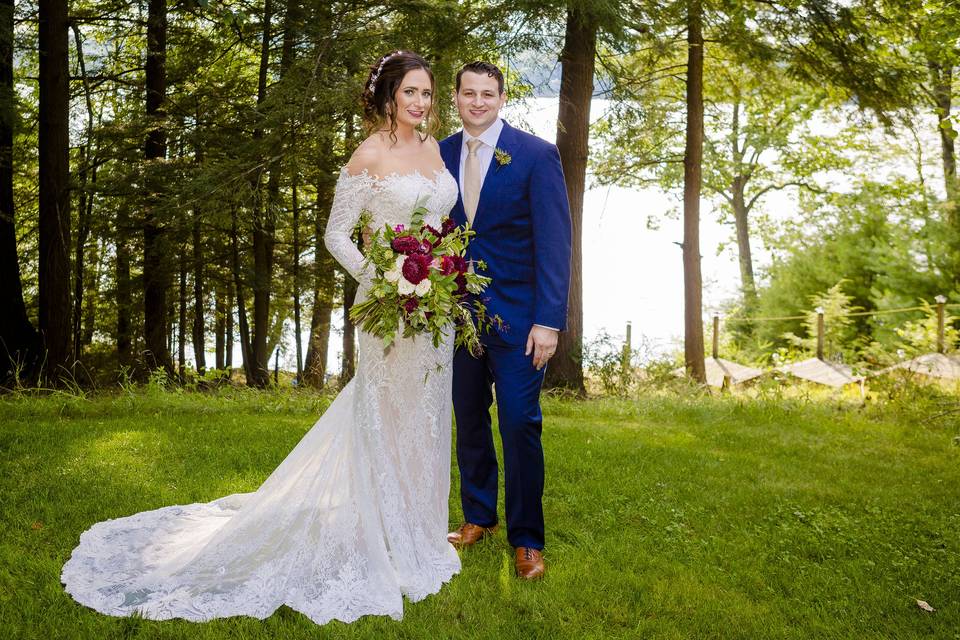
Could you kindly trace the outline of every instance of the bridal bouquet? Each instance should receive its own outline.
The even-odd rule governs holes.
[[[487,317],[485,305],[478,299],[469,300],[468,293],[480,294],[490,282],[490,278],[471,272],[463,255],[474,231],[460,228],[449,218],[445,218],[439,230],[423,222],[427,210],[423,205],[425,198],[417,202],[412,213],[410,227],[400,225],[374,230],[365,263],[375,266],[375,275],[366,299],[350,308],[350,318],[363,330],[383,339],[384,349],[392,344],[398,332],[407,338],[419,333],[431,333],[434,346],[439,346],[448,328],[456,329],[456,346],[465,345],[474,355],[480,352],[479,332],[487,329],[499,319]],[[483,269],[485,264],[478,260],[476,267]]]

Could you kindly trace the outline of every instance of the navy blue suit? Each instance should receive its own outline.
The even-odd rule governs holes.
[[[512,158],[507,165],[492,159],[483,182],[473,226],[476,233],[468,248],[468,259],[485,261],[486,269],[476,271],[493,279],[483,296],[489,314],[499,316],[504,326],[482,337],[484,352],[478,359],[462,348],[456,351],[453,367],[453,401],[456,420],[457,457],[461,480],[461,500],[466,521],[483,526],[496,524],[498,471],[489,410],[493,400],[492,385],[496,390],[499,429],[503,445],[507,528],[510,545],[544,548],[543,500],[544,466],[541,441],[542,421],[539,399],[545,369],[537,371],[524,348],[533,323],[563,330],[566,326],[571,250],[571,219],[559,153],[555,145],[505,124],[496,146]],[[453,177],[459,181],[462,131],[440,141],[441,156]],[[450,215],[459,225],[467,224],[461,196]]]

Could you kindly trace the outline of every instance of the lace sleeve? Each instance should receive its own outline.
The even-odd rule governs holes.
[[[372,274],[364,272],[364,256],[358,249],[351,237],[353,231],[366,205],[374,193],[373,189],[374,179],[365,171],[356,175],[350,175],[345,168],[341,172],[336,184],[331,210],[324,234],[325,246],[330,253],[350,275],[358,281]]]

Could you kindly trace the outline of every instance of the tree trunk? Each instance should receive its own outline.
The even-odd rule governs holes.
[[[747,310],[754,308],[757,297],[752,260],[752,255],[750,243],[749,222],[749,212],[745,202],[744,189],[747,180],[746,176],[738,175],[732,180],[731,191],[738,249],[738,257],[741,276],[741,280],[744,305]]]
[[[192,235],[193,263],[193,287],[194,307],[192,331],[192,339],[196,368],[200,376],[204,375],[206,367],[205,356],[205,327],[203,289],[204,278],[203,269],[203,256],[201,232],[201,217],[199,208],[194,208],[194,217]]]
[[[269,311],[274,248],[275,219],[274,202],[264,201],[261,177],[263,170],[253,171],[252,185],[253,201],[253,226],[252,245],[254,257],[253,296],[253,336],[250,369],[249,386],[266,387],[269,383],[269,368],[267,344],[270,316]],[[258,83],[257,106],[261,106],[266,98],[266,88],[273,7],[273,0],[265,0]],[[258,151],[262,150],[263,128],[259,123],[252,134]]]
[[[64,0],[39,0],[39,115],[38,130],[39,154],[39,324],[46,354],[45,376],[49,382],[56,383],[62,374],[71,374],[71,366],[70,241],[69,107],[68,34],[68,3]]]
[[[300,282],[300,250],[299,227],[299,207],[296,176],[292,189],[293,229],[293,287],[296,363],[296,381],[297,385],[303,384],[301,325]]]
[[[686,146],[684,160],[684,232],[683,249],[685,316],[685,364],[689,375],[698,382],[706,383],[702,315],[702,281],[699,242],[699,213],[702,177],[703,111],[703,61],[702,12],[701,0],[688,0],[687,6],[688,38],[688,58],[686,84],[687,120],[686,127]]]
[[[332,202],[332,182],[327,173],[322,173],[317,187],[315,229],[315,252],[314,304],[311,321],[311,332],[306,356],[305,373],[307,382],[318,389],[323,387],[325,382],[335,283],[335,268],[333,260],[326,248],[323,237]],[[329,152],[325,158],[329,162]]]
[[[941,155],[946,195],[945,216],[950,232],[950,247],[947,270],[952,273],[955,282],[960,276],[960,185],[957,180],[955,148],[956,128],[951,123],[953,69],[951,65],[942,65],[938,62],[930,62],[928,66],[930,71],[935,114],[939,125],[938,129],[941,143]]]
[[[356,354],[356,341],[355,326],[348,314],[354,303],[358,287],[357,281],[344,270],[337,267],[343,276],[343,318],[342,351],[340,382],[341,388],[355,376]],[[354,148],[356,131],[353,116],[348,116],[345,126],[344,139],[348,148]],[[352,62],[348,61],[348,70],[352,71]],[[358,249],[363,247],[358,237]]]
[[[566,388],[580,394],[585,393],[582,362],[583,323],[582,268],[582,224],[586,169],[589,150],[590,111],[593,92],[597,25],[595,17],[578,7],[569,7],[567,13],[565,42],[560,57],[562,71],[558,115],[557,142],[566,183],[572,224],[571,276],[566,331],[560,333],[557,351],[546,370],[546,386]]]
[[[115,263],[117,323],[116,328],[117,352],[119,366],[123,369],[131,367],[134,362],[132,350],[131,322],[132,298],[132,286],[130,274],[130,221],[126,204],[121,202],[117,213],[115,234],[116,250],[116,259]]]
[[[180,255],[179,266],[179,283],[178,330],[177,334],[178,352],[178,365],[179,377],[181,384],[186,383],[186,367],[185,352],[187,317],[187,274],[188,268],[186,251],[186,247],[181,245],[179,255]]]
[[[956,214],[958,191],[955,150],[955,127],[938,127],[941,143],[942,166],[947,196],[951,203],[951,212]],[[951,117],[952,99],[952,86],[953,76],[952,67],[948,65],[944,66],[937,63],[930,63],[930,69],[933,86],[934,105],[938,123],[942,124]]]
[[[301,329],[300,276],[300,253],[298,183],[297,169],[294,168],[292,192],[293,236],[293,286],[296,364],[296,382],[299,386],[303,381],[303,361]],[[283,40],[280,67],[280,78],[282,82],[295,58],[295,47],[302,25],[300,1],[296,0],[287,0],[283,26]],[[271,202],[278,203],[279,180],[281,173],[280,161],[275,161],[271,169],[271,183],[272,187],[269,191]],[[295,126],[291,130],[292,145],[297,145],[297,130]]]
[[[174,374],[173,365],[167,343],[167,291],[171,283],[172,270],[171,265],[172,255],[163,223],[158,218],[159,201],[157,195],[162,188],[152,170],[151,161],[163,159],[166,154],[166,131],[163,124],[166,83],[165,62],[167,17],[166,0],[149,0],[147,26],[147,54],[145,67],[146,89],[146,116],[153,125],[148,133],[144,149],[147,162],[145,213],[143,226],[144,248],[143,269],[145,356],[147,369],[162,367],[171,378]]]
[[[98,238],[92,244],[90,251],[90,262],[93,270],[88,282],[84,296],[83,320],[81,336],[82,345],[86,346],[91,344],[95,330],[97,308],[100,294],[99,290],[104,260],[104,248],[102,244],[102,240]],[[88,206],[92,206],[92,197],[88,202]],[[92,212],[88,211],[88,219]]]
[[[6,383],[13,375],[31,377],[39,361],[41,348],[40,337],[28,317],[23,296],[16,237],[15,208],[13,186],[13,143],[16,111],[13,78],[14,0],[1,0],[0,5],[0,300],[5,310],[0,315],[0,383]]]
[[[732,162],[736,174],[730,184],[730,200],[734,215],[744,308],[749,312],[754,306],[757,296],[753,268],[749,229],[749,211],[746,204],[745,191],[749,176],[744,174],[744,149],[740,147],[740,113],[741,103],[739,86],[735,85],[732,112],[730,141]]]
[[[252,385],[254,363],[250,340],[249,328],[247,322],[246,308],[241,276],[239,256],[237,214],[236,207],[232,207],[232,214],[231,243],[232,249],[232,266],[237,305],[238,319],[241,343],[241,349],[245,378],[248,385]]]
[[[315,298],[314,306],[311,319],[311,330],[304,369],[304,378],[306,382],[315,388],[322,389],[324,385],[327,371],[327,362],[329,354],[329,342],[331,329],[332,303],[332,298],[329,292],[325,291],[320,299]]]
[[[90,233],[90,220],[88,216],[87,200],[89,196],[87,189],[87,172],[89,144],[80,148],[80,156],[81,168],[79,178],[79,185],[80,195],[78,205],[77,230],[75,247],[74,272],[73,344],[74,350],[73,357],[75,361],[79,361],[82,353],[82,328],[83,306],[85,287],[85,255],[84,250]]]
[[[229,311],[225,301],[224,288],[221,284],[215,287],[215,369],[220,370],[225,369],[225,349],[226,315]]]
[[[356,365],[356,343],[355,326],[349,315],[349,311],[354,303],[359,284],[346,271],[341,269],[344,278],[343,289],[343,320],[342,353],[340,384],[341,388],[354,377]]]
[[[228,283],[227,293],[225,339],[225,367],[228,371],[228,378],[232,377],[234,339],[234,317],[233,313],[234,297],[234,291],[235,287],[232,283]]]
[[[87,113],[86,142],[80,149],[81,161],[79,180],[80,197],[78,204],[77,234],[75,254],[75,265],[73,335],[74,359],[79,362],[84,344],[82,333],[85,288],[85,259],[84,250],[89,237],[93,195],[92,184],[95,179],[94,159],[93,157],[94,117],[90,86],[86,71],[82,37],[77,22],[71,25],[74,36],[77,58],[84,89],[84,96]]]

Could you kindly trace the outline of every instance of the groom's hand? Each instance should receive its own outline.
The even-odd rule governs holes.
[[[532,363],[538,371],[544,367],[556,351],[558,339],[558,331],[537,325],[533,325],[527,339],[525,355],[529,355],[533,352],[533,359]]]

